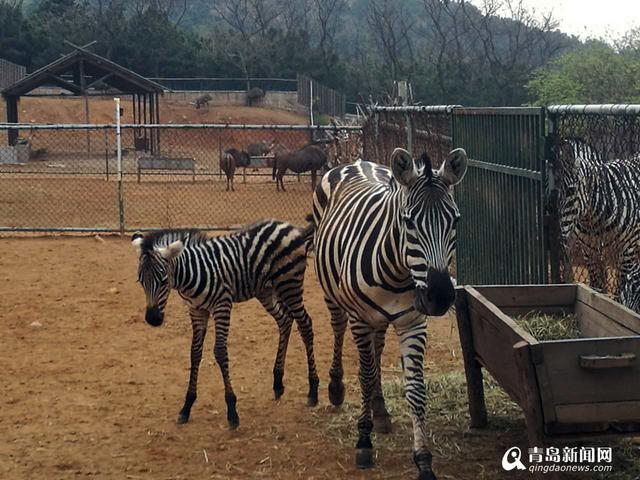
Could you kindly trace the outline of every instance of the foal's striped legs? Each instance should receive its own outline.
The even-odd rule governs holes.
[[[199,368],[201,361],[203,350],[203,346],[206,334],[208,322],[210,314],[207,310],[190,309],[190,314],[192,326],[191,363],[189,382],[184,404],[179,414],[177,421],[178,424],[183,424],[188,422],[191,409],[197,397],[197,385]]]

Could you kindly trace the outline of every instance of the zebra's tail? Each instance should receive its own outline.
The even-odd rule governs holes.
[[[301,230],[301,233],[306,245],[306,253],[309,254],[313,249],[313,238],[315,231],[316,227],[313,215],[309,214],[304,218],[309,224]]]
[[[273,180],[277,179],[276,178],[277,164],[277,155],[275,155],[273,159],[272,179]]]

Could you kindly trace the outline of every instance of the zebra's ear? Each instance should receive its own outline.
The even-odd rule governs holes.
[[[399,184],[409,188],[415,183],[418,178],[418,172],[415,163],[407,150],[400,148],[396,148],[391,155],[390,163],[393,176]]]
[[[465,150],[461,148],[458,148],[451,151],[439,170],[439,175],[448,183],[452,186],[456,185],[461,182],[467,172],[468,162],[468,158]]]
[[[139,232],[137,232],[132,235],[131,242],[134,247],[138,253],[138,255],[141,251],[141,247],[143,240],[143,235]]]
[[[166,247],[158,248],[157,251],[164,259],[169,260],[173,259],[177,257],[181,254],[184,249],[184,245],[181,240],[177,240]]]

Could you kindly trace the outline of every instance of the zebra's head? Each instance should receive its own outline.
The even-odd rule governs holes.
[[[396,148],[391,155],[391,168],[393,176],[404,191],[404,202],[400,216],[400,227],[404,235],[404,258],[413,278],[416,288],[414,307],[421,313],[433,316],[443,315],[455,301],[455,290],[448,268],[455,251],[456,242],[455,227],[460,215],[452,193],[452,187],[460,182],[466,173],[468,161],[465,150],[459,148],[451,151],[439,170],[434,171],[426,152],[417,161],[404,149]]]
[[[589,184],[593,180],[589,174],[589,167],[600,160],[595,149],[587,142],[579,138],[564,138],[558,144],[558,159],[556,173],[559,178],[559,208],[561,235],[563,242],[567,245],[571,235],[575,230],[579,218],[586,211],[587,207]]]
[[[619,294],[619,302],[628,308],[640,314],[640,265],[637,264],[627,273],[623,276]]]
[[[143,287],[146,298],[146,309],[145,318],[146,322],[153,326],[161,326],[164,319],[164,312],[171,288],[172,274],[173,265],[172,260],[176,259],[182,252],[184,248],[184,241],[179,239],[165,245],[141,234],[137,233],[132,236],[132,243],[139,254],[138,281]]]

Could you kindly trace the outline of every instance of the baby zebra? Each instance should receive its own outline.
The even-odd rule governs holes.
[[[178,416],[178,423],[186,423],[196,398],[198,373],[209,316],[213,315],[215,326],[215,340],[214,355],[222,373],[229,426],[233,429],[239,425],[235,396],[230,380],[227,344],[232,303],[257,298],[276,321],[279,329],[279,344],[273,372],[273,386],[276,400],[284,393],[283,379],[286,351],[294,318],[306,347],[309,381],[308,405],[315,406],[318,400],[317,393],[319,381],[314,360],[312,322],[303,305],[303,282],[306,265],[306,247],[312,233],[310,229],[301,230],[287,223],[274,220],[265,220],[228,235],[210,238],[198,230],[166,230],[143,235],[136,233],[131,240],[139,253],[138,280],[144,288],[146,299],[146,322],[153,326],[159,326],[163,323],[166,304],[171,289],[176,289],[189,307],[193,333],[191,351],[191,371],[184,405]]]

